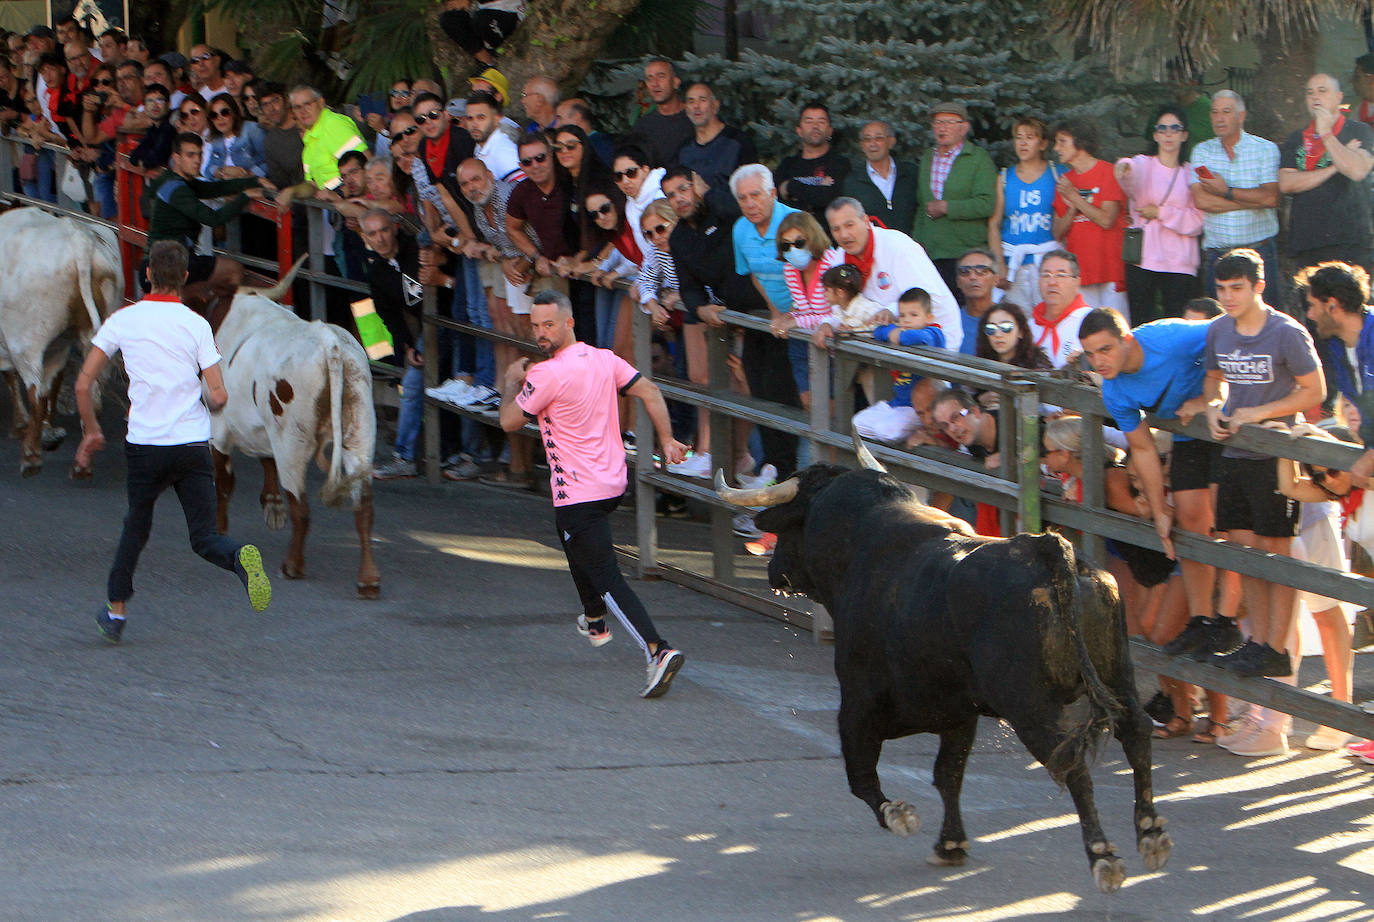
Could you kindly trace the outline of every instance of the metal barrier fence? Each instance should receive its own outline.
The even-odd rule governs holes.
[[[650,358],[651,325],[647,315],[635,310],[635,365],[645,377],[655,380],[667,398],[710,410],[711,442],[717,457],[736,457],[733,420],[740,419],[809,440],[815,461],[853,460],[849,415],[830,395],[830,381],[851,381],[858,366],[905,371],[998,392],[1001,403],[998,432],[1001,466],[995,473],[953,451],[930,447],[903,449],[873,444],[872,453],[902,480],[1000,508],[1003,532],[1039,530],[1046,521],[1080,531],[1085,556],[1101,563],[1105,537],[1159,550],[1161,546],[1151,523],[1106,509],[1103,496],[1104,409],[1098,389],[1042,372],[1033,372],[943,350],[900,347],[845,338],[826,350],[809,346],[812,393],[810,412],[730,392],[727,354],[735,328],[770,333],[767,320],[728,310],[721,314],[728,326],[708,329],[708,385],[702,388],[680,379],[654,379]],[[651,436],[643,439],[634,464],[638,574],[661,576],[822,632],[829,618],[817,606],[778,600],[734,586],[736,540],[730,525],[736,508],[721,501],[708,485],[667,473],[654,465]],[[1374,717],[1353,705],[1264,679],[1242,679],[1217,667],[1166,656],[1153,643],[1132,640],[1132,659],[1144,668],[1365,737],[1374,737]],[[1245,575],[1257,576],[1374,609],[1374,580],[1176,529],[1174,539],[1177,555]],[[13,184],[18,141],[0,137],[0,197],[113,227],[120,235],[129,298],[137,253],[146,247],[146,219],[141,210],[142,177],[128,169],[127,138],[121,141],[116,188],[119,222],[92,217],[59,192],[58,204],[25,197]],[[659,561],[654,501],[656,490],[692,498],[710,506],[710,575],[667,566]],[[1039,409],[1042,402],[1073,411],[1082,418],[1083,503],[1070,503],[1041,491]],[[1229,440],[1230,444],[1325,467],[1348,469],[1361,452],[1354,447],[1246,426]],[[323,228],[328,205],[309,200],[298,203],[307,214],[309,262],[297,276],[310,284],[312,319],[325,319],[326,287],[366,294],[367,285],[327,273]],[[438,357],[440,330],[448,330],[535,353],[533,342],[453,320],[438,313],[438,291],[424,287],[424,354]],[[236,234],[230,234],[230,247],[214,251],[280,277],[293,261],[292,218],[269,204],[255,203],[249,211],[273,222],[278,231],[277,263],[238,253]],[[455,413],[499,429],[499,411],[459,407],[426,396],[424,456],[429,480],[440,480],[439,413]],[[1201,418],[1189,426],[1151,418],[1151,426],[1210,440]],[[653,428],[642,405],[636,402],[635,431],[647,435]],[[372,369],[391,386],[399,370],[375,361]],[[425,387],[438,385],[438,361],[425,362]],[[65,159],[66,148],[44,146]]]

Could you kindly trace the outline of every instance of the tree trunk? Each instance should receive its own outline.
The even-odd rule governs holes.
[[[1256,70],[1253,90],[1246,100],[1247,108],[1246,129],[1249,133],[1281,143],[1291,132],[1302,127],[1309,119],[1305,109],[1305,83],[1315,71],[1317,33],[1313,32],[1281,38],[1276,30],[1253,36],[1261,64]]]
[[[529,14],[515,34],[510,36],[496,67],[509,79],[512,98],[509,102],[512,107],[519,105],[520,89],[526,80],[537,75],[547,76],[558,83],[566,95],[574,91],[600,54],[603,46],[625,18],[638,7],[640,0],[543,0],[529,6]],[[467,92],[466,76],[481,70],[483,66],[460,49],[437,27],[437,11],[431,17],[431,36],[437,59],[452,63],[454,72],[449,89],[461,93]]]

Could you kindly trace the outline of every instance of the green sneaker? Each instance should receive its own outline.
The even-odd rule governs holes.
[[[236,572],[246,588],[249,601],[253,609],[260,612],[270,605],[272,593],[270,581],[263,568],[261,554],[256,546],[249,544],[241,547],[237,555]]]
[[[97,614],[95,620],[101,635],[109,644],[116,644],[120,643],[126,622],[124,618],[113,617],[107,605],[103,605]]]

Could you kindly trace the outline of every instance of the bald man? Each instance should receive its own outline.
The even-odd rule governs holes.
[[[537,76],[528,80],[524,85],[521,95],[521,103],[526,115],[530,120],[526,126],[527,131],[533,133],[543,132],[558,125],[556,109],[560,99],[560,94],[557,84],[549,77]]]

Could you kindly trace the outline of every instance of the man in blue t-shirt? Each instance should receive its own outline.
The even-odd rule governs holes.
[[[1166,554],[1175,556],[1170,535],[1175,508],[1181,529],[1209,536],[1215,520],[1210,486],[1220,447],[1207,441],[1175,437],[1170,474],[1174,507],[1165,500],[1163,467],[1144,417],[1149,413],[1186,422],[1205,410],[1203,390],[1208,322],[1173,319],[1158,320],[1130,330],[1121,314],[1107,307],[1090,311],[1080,325],[1079,338],[1083,353],[1102,378],[1102,399],[1117,426],[1126,434],[1132,460]],[[1184,559],[1180,564],[1191,618],[1181,633],[1164,647],[1169,654],[1202,657],[1235,649],[1244,641],[1234,619],[1213,612],[1214,567],[1197,561]]]

